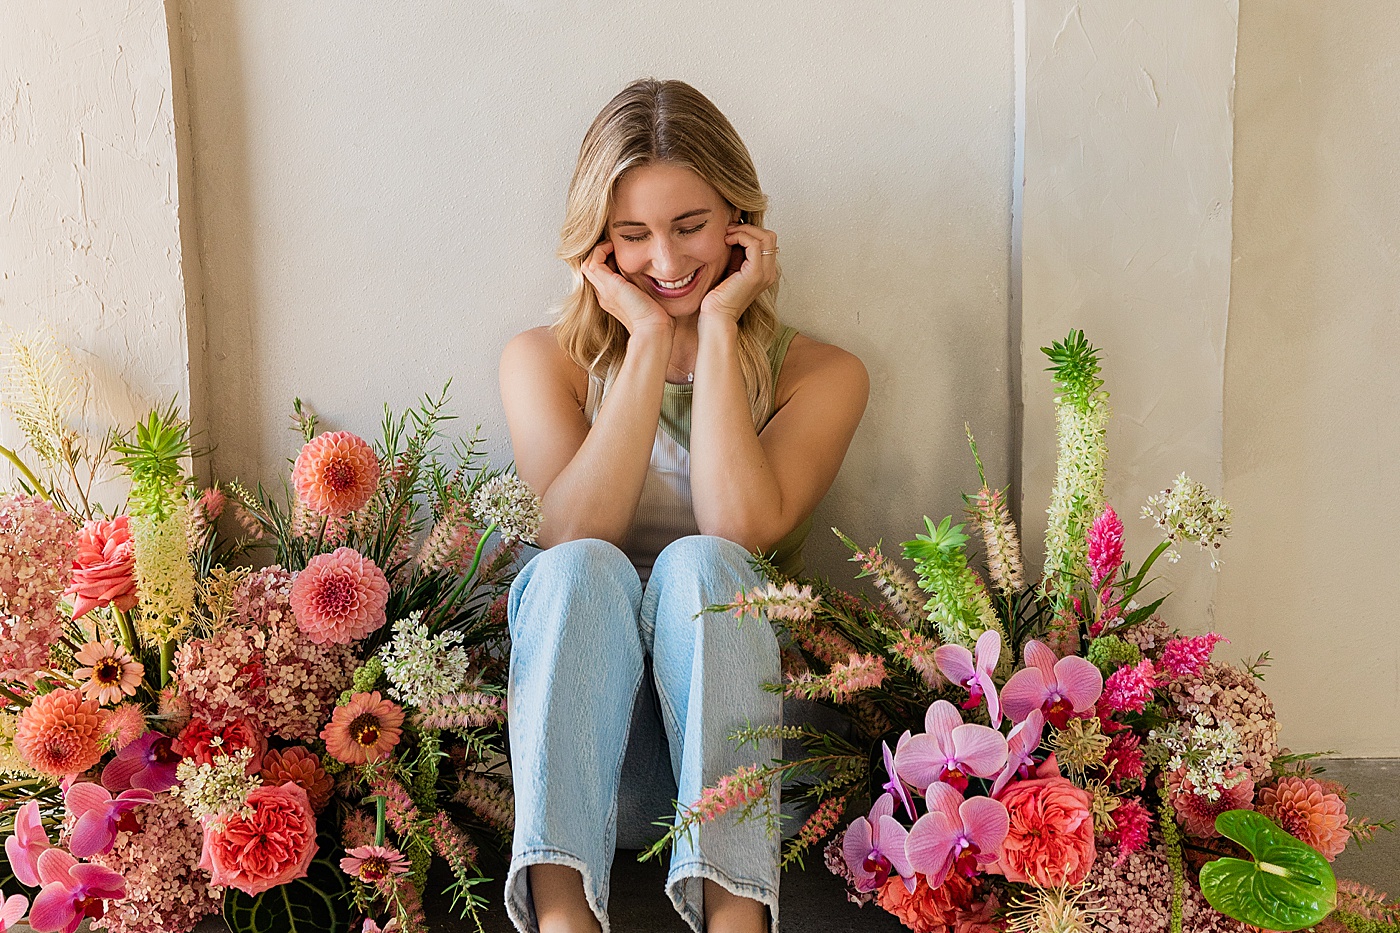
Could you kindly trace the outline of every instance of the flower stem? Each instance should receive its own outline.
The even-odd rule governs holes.
[[[375,842],[376,847],[384,845],[386,826],[386,808],[387,798],[382,795],[378,795],[374,798],[376,803],[376,819]]]
[[[30,701],[24,699],[4,687],[0,687],[0,695],[15,704],[23,708],[27,708],[30,704]]]
[[[174,640],[169,640],[161,643],[160,650],[160,674],[161,678],[160,683],[162,689],[168,686],[170,678],[170,666],[173,655],[175,644]]]
[[[26,480],[46,502],[52,502],[51,496],[36,476],[18,456],[14,451],[0,444],[0,455],[11,462]]]
[[[115,613],[120,634],[127,650],[134,655],[137,651],[137,638],[129,616],[125,611],[116,608]]]
[[[478,541],[472,563],[464,579],[469,580],[473,579],[477,571],[483,556],[486,544],[491,535],[496,530],[498,522],[493,521],[482,534]]]

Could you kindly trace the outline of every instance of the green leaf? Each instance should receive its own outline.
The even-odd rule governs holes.
[[[1200,870],[1200,887],[1208,903],[1223,915],[1273,931],[1296,931],[1320,922],[1334,909],[1336,901],[1336,880],[1329,863],[1319,852],[1284,831],[1270,819],[1252,811],[1232,810],[1217,815],[1216,830],[1247,849],[1256,861],[1223,858],[1208,863]]]
[[[308,867],[307,876],[253,896],[229,887],[224,899],[223,916],[232,933],[348,933],[351,923],[349,879],[331,859],[330,854],[338,850],[339,844],[333,837],[323,835],[318,838],[318,854]]]

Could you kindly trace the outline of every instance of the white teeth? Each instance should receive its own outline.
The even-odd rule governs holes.
[[[683,279],[675,282],[668,282],[658,279],[655,280],[660,286],[666,289],[673,290],[682,288],[689,284],[693,279],[698,271],[698,268]]]

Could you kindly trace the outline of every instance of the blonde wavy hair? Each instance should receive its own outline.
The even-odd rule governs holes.
[[[585,135],[569,188],[558,256],[571,268],[574,287],[561,306],[552,328],[562,348],[580,366],[607,383],[616,375],[625,354],[628,333],[621,323],[601,308],[595,291],[580,270],[603,236],[619,178],[630,169],[656,163],[681,165],[697,173],[732,206],[747,214],[748,222],[761,227],[767,200],[761,189],[748,150],[727,118],[703,94],[682,81],[647,78],[632,82],[602,109]],[[776,282],[753,300],[739,318],[738,351],[755,427],[760,427],[773,407],[773,377],[767,354],[777,330]]]

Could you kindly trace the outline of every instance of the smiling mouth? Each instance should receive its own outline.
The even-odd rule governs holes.
[[[666,281],[650,276],[647,277],[659,288],[667,291],[676,291],[683,290],[692,283],[698,273],[699,269],[697,268],[688,275],[678,280],[672,281]]]

